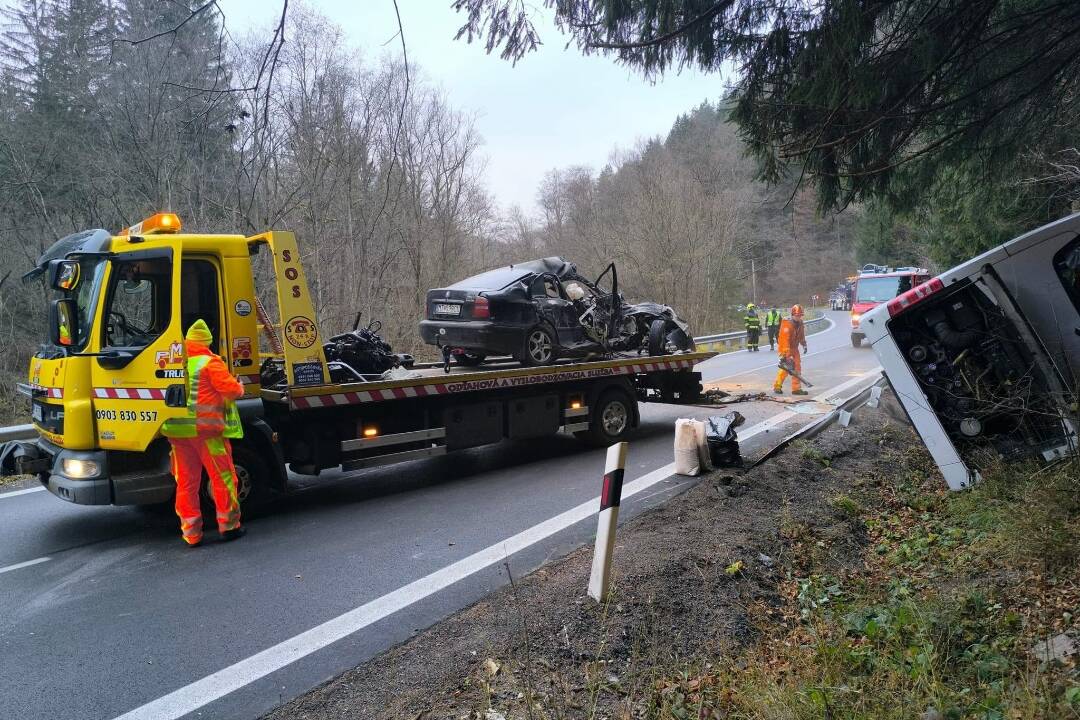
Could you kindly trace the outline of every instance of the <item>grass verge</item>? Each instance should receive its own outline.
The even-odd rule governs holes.
[[[888,458],[889,474],[865,482],[859,498],[846,493],[833,499],[834,507],[861,520],[869,538],[860,566],[836,570],[814,537],[801,526],[780,526],[790,556],[780,594],[786,600],[780,608],[762,605],[750,609],[760,639],[734,658],[678,668],[657,680],[654,696],[638,717],[678,720],[690,718],[815,718],[955,720],[1080,718],[1080,686],[1075,655],[1069,653],[1069,638],[1078,638],[1077,613],[1080,608],[1080,466],[1075,461],[1050,468],[997,467],[978,488],[962,493],[947,493],[919,447],[912,452]]]

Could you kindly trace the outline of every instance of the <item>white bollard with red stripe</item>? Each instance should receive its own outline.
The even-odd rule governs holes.
[[[609,447],[607,452],[594,555],[588,593],[590,597],[601,603],[607,596],[610,580],[612,559],[628,447],[625,441]]]

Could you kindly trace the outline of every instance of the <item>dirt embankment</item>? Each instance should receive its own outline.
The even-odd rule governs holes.
[[[812,533],[812,549],[826,565],[840,569],[858,563],[867,536],[864,526],[834,500],[883,471],[878,461],[882,446],[912,444],[911,432],[880,414],[865,409],[849,429],[831,428],[808,445],[796,444],[772,461],[745,473],[718,472],[659,509],[643,514],[620,528],[616,556],[616,585],[609,603],[600,606],[585,596],[592,548],[584,548],[531,574],[384,654],[276,710],[270,718],[419,718],[634,717],[651,702],[660,674],[676,665],[732,655],[757,637],[753,614],[783,606],[780,585],[791,571],[792,533]]]
[[[646,720],[819,718],[893,720],[1045,720],[1080,716],[1080,458],[1052,465],[984,467],[984,481],[967,492],[949,493],[925,450],[887,395],[880,410],[862,409],[849,429],[833,426],[812,441],[795,444],[748,473],[715,474],[660,508],[641,515],[619,529],[614,596],[602,606],[585,597],[592,549],[585,548],[542,569],[272,713],[272,719],[370,718],[472,720]]]

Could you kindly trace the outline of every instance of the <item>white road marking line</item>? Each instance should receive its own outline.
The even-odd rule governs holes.
[[[539,542],[577,523],[595,516],[601,499],[597,496],[575,507],[434,572],[183,687],[119,716],[113,720],[175,720],[256,681],[432,595]],[[624,485],[622,496],[624,500],[670,478],[674,472],[674,462],[648,473]],[[740,441],[749,439],[777,423],[771,418],[739,433]],[[788,410],[780,415],[796,415]]]
[[[1,500],[30,493],[45,491],[46,487],[33,487],[14,491],[0,493],[0,500]]]
[[[23,562],[10,565],[4,567],[0,567],[0,574],[6,573],[12,571],[50,561],[50,557],[46,556]]]
[[[884,369],[879,365],[863,374],[851,379],[820,394],[814,397],[813,400],[819,402],[825,402],[830,397],[834,397],[848,389],[861,383],[866,381],[870,376],[879,376]]]
[[[777,363],[772,363],[744,370],[728,375],[717,378],[707,379],[703,379],[702,383],[712,383],[755,372],[763,369],[770,368],[777,369]],[[807,358],[842,348],[849,347],[850,343],[843,344],[808,353],[802,355],[802,358]],[[724,357],[722,355],[717,357]]]

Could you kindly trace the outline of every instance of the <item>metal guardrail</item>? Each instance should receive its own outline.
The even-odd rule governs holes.
[[[32,424],[26,424],[13,426],[0,427],[0,442],[4,442],[16,440],[27,440],[34,439],[38,436],[37,432]]]
[[[738,330],[731,332],[695,337],[694,341],[698,350],[721,352],[740,348],[745,346],[746,336],[746,330]],[[808,332],[828,322],[828,318],[824,314],[820,316],[806,321],[805,326]],[[767,338],[763,328],[762,336]]]

